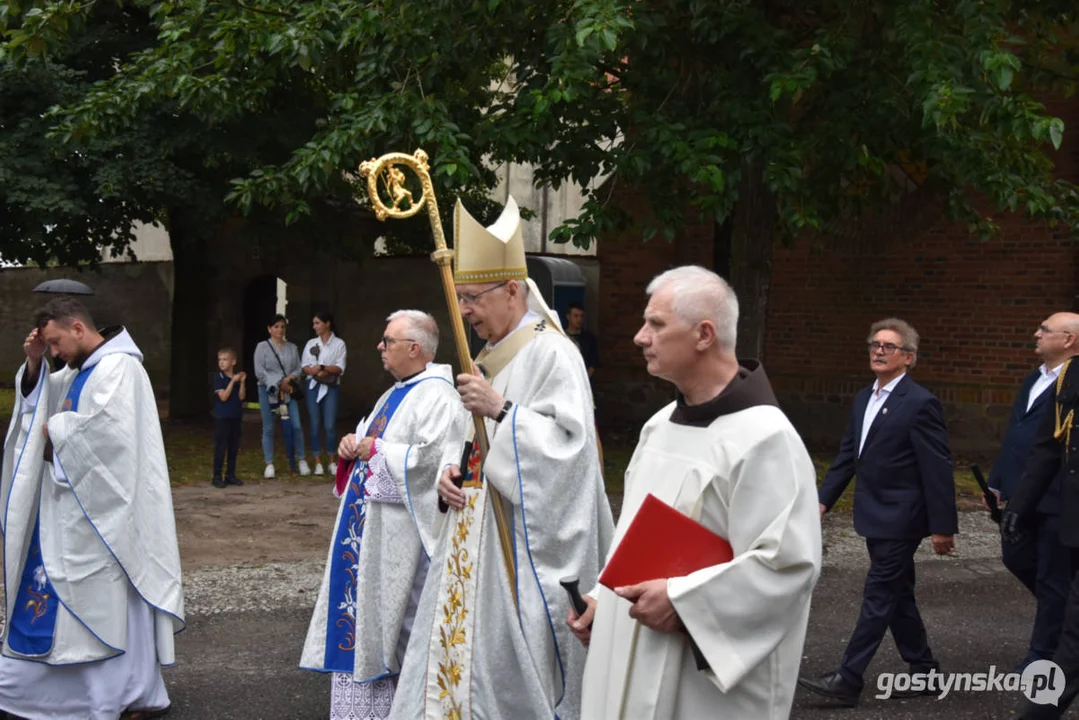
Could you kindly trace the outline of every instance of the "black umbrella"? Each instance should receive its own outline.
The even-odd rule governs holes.
[[[79,281],[63,278],[44,281],[31,291],[35,293],[56,294],[87,295],[95,295],[95,291],[87,285]]]

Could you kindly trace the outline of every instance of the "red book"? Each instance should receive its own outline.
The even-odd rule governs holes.
[[[599,577],[599,582],[610,589],[661,578],[682,577],[700,569],[731,561],[734,552],[728,541],[652,495],[648,493],[615,551]]]

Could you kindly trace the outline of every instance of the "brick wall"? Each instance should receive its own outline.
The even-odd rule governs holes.
[[[854,393],[872,380],[864,344],[869,323],[892,314],[906,318],[922,335],[920,360],[912,376],[938,394],[944,404],[954,453],[961,458],[990,462],[996,453],[1004,423],[1020,381],[1038,362],[1033,353],[1033,329],[1055,311],[1079,309],[1079,247],[1066,233],[1012,214],[996,218],[1003,232],[996,238],[985,242],[946,219],[941,203],[923,188],[877,217],[839,228],[826,237],[805,238],[776,250],[764,361],[782,405],[812,448],[834,452],[846,425]],[[671,398],[670,386],[650,378],[632,341],[644,306],[644,287],[655,274],[675,265],[694,263],[712,267],[712,226],[692,227],[672,244],[657,240],[642,244],[637,226],[600,242],[600,341],[604,364],[596,385],[601,427],[634,433],[642,421]],[[1055,160],[1059,177],[1079,181],[1079,100],[1049,103],[1050,112],[1064,118],[1068,132]],[[638,209],[647,206],[639,197],[622,192],[623,207]]]
[[[599,274],[599,322],[597,329],[602,365],[595,380],[598,418],[602,432],[624,434],[632,439],[648,417],[674,398],[671,386],[648,375],[640,351],[633,344],[633,337],[641,326],[646,300],[645,289],[652,277],[669,268],[690,263],[712,268],[713,229],[711,225],[690,226],[671,243],[658,238],[642,242],[641,209],[648,205],[640,196],[630,192],[617,193],[617,200],[637,218],[634,224],[600,242],[598,248]]]
[[[872,380],[864,344],[870,322],[893,314],[911,322],[921,334],[921,353],[913,377],[936,393],[944,403],[953,452],[961,458],[990,462],[996,453],[1007,413],[1023,376],[1039,363],[1033,352],[1033,330],[1052,312],[1076,309],[1079,289],[1079,246],[1066,233],[1015,215],[1000,216],[1001,235],[985,242],[945,219],[940,205],[919,190],[890,212],[845,234],[849,237],[805,239],[776,251],[764,361],[783,405],[809,444],[833,452],[848,420],[852,394]],[[1058,174],[1074,181],[1079,175],[1079,140],[1072,134],[1056,157]],[[1049,107],[1072,128],[1079,122],[1079,102]]]

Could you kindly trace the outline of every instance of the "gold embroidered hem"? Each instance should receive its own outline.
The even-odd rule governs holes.
[[[458,271],[454,273],[454,281],[458,284],[472,284],[496,282],[507,280],[524,280],[527,276],[527,270],[524,266],[514,268],[503,268],[491,270],[477,271]]]
[[[482,520],[485,510],[487,494],[472,481],[473,471],[466,478],[468,496],[465,507],[458,512],[450,545],[446,557],[446,581],[442,586],[437,606],[440,617],[438,634],[432,634],[430,652],[433,668],[429,664],[428,673],[435,669],[435,686],[428,680],[427,705],[437,704],[441,709],[441,717],[462,720],[471,718],[471,690],[472,630],[478,578],[473,559],[478,556],[482,533]],[[473,468],[472,457],[468,468]]]

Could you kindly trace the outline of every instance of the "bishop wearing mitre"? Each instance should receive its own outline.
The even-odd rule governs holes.
[[[463,317],[486,343],[470,372],[457,376],[457,389],[467,410],[482,416],[490,446],[486,459],[473,454],[464,469],[452,464],[442,473],[437,491],[450,508],[425,583],[394,701],[392,718],[579,718],[585,652],[563,621],[570,601],[558,582],[563,576],[578,575],[588,588],[596,580],[614,528],[601,474],[589,380],[581,355],[527,274],[519,210],[511,197],[499,219],[488,228],[472,218],[458,201],[454,217],[456,293]],[[508,559],[494,520],[494,503],[502,503],[508,522]]]

